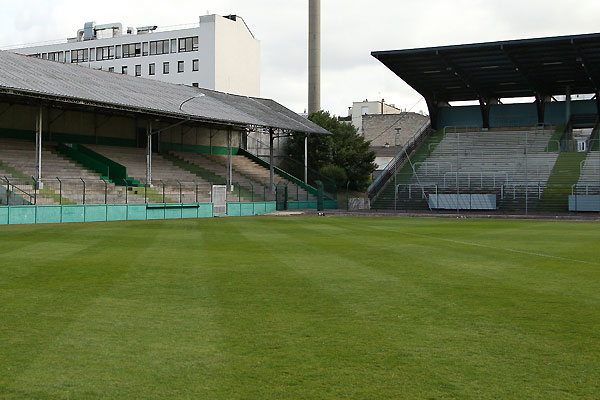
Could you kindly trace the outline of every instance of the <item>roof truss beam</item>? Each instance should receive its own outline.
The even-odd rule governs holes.
[[[576,61],[581,64],[582,68],[590,81],[594,87],[596,94],[599,90],[599,86],[598,84],[599,80],[594,77],[592,72],[589,69],[587,60],[580,48],[575,43],[573,39],[571,39],[571,45],[576,53],[578,58]]]
[[[516,59],[510,51],[502,44],[500,47],[502,51],[518,73],[537,94],[536,98],[537,97],[543,97],[545,94],[543,90],[539,86],[531,77],[531,73],[520,63]]]
[[[479,99],[483,99],[486,101],[490,96],[486,93],[477,85],[473,83],[469,76],[467,76],[464,72],[445,56],[438,51],[436,51],[436,55],[440,58],[448,71],[452,72],[471,90],[477,95]]]

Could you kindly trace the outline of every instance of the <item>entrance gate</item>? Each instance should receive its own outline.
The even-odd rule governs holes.
[[[212,185],[212,191],[213,215],[223,215],[227,214],[227,185]]]

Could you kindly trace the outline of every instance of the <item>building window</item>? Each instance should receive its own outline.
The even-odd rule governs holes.
[[[199,84],[196,82],[191,84],[193,85],[191,86],[195,87],[199,87]]]
[[[171,39],[171,53],[176,53],[177,51],[177,39]]]
[[[42,59],[47,59],[47,53],[43,53],[42,55]]]
[[[149,45],[148,42],[144,42],[142,46],[142,55],[144,56],[148,56],[149,51],[148,49]]]
[[[116,48],[116,52],[115,50],[116,56],[117,59],[121,58],[121,45],[117,45]]]
[[[88,61],[88,53],[89,53],[88,49],[81,49],[77,50],[72,50],[71,53],[71,63],[75,63],[86,62]]]
[[[135,65],[135,76],[141,76],[142,74],[142,72],[141,65]]]
[[[164,62],[163,65],[163,74],[169,74],[170,65],[169,62]]]
[[[49,52],[48,55],[48,60],[63,62],[63,53],[62,51],[60,52]]]
[[[108,72],[114,72],[114,67],[109,67],[108,70]]]
[[[160,41],[156,41],[150,42],[150,55],[156,55],[167,54],[170,52],[169,49],[169,40],[162,40]]]
[[[181,38],[179,40],[179,52],[186,52],[197,51],[198,49],[198,38],[196,35],[195,37]]]
[[[196,59],[192,61],[192,71],[199,71],[199,61],[200,60]]]
[[[122,74],[127,75],[127,66],[122,66]]]
[[[149,75],[155,75],[155,65],[156,64],[153,63],[149,64]]]
[[[122,47],[122,57],[125,58],[137,57],[141,56],[141,43],[132,43],[134,44],[130,44],[124,45]]]
[[[98,61],[107,60],[111,60],[115,58],[115,48],[112,46],[108,46],[104,47],[100,47],[96,48],[96,60]]]
[[[178,61],[178,73],[183,73],[184,71],[184,61]]]

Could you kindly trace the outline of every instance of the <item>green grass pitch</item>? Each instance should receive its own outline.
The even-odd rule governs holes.
[[[172,398],[207,399],[505,399],[600,399],[600,227],[599,223],[453,219],[260,217],[41,226],[0,226],[0,399]]]

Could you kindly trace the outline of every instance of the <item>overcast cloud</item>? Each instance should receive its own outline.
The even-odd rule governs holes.
[[[353,101],[384,99],[400,107],[426,111],[426,106],[421,97],[369,54],[373,51],[549,36],[599,32],[600,1],[596,0],[506,0],[500,1],[478,0],[423,0],[419,1],[395,0],[360,1],[322,0],[322,108],[343,116]],[[8,2],[4,0],[0,17],[0,47],[71,37],[88,21],[94,20],[98,23],[122,22],[126,26],[142,26],[154,24],[161,26],[194,23],[200,15],[217,13],[221,15],[234,14],[242,16],[261,43],[262,52],[261,95],[275,100],[298,112],[304,111],[307,103],[307,60],[308,0],[232,0],[124,1],[104,0],[100,2],[85,2],[70,0],[25,0]]]

